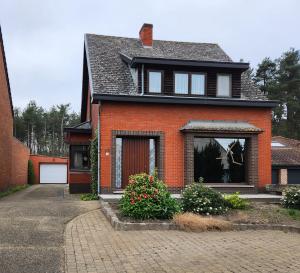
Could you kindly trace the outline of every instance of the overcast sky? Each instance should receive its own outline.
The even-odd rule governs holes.
[[[80,111],[84,33],[90,33],[132,37],[138,37],[138,31],[144,22],[154,24],[154,39],[159,39],[202,42],[216,42],[236,61],[243,59],[250,62],[254,68],[265,56],[276,58],[291,47],[300,49],[300,23],[299,18],[300,0],[158,0],[105,0],[0,0],[0,21],[3,33],[14,107],[23,107],[31,100],[36,100],[38,104],[47,108],[54,104],[66,103],[70,102],[74,110]]]

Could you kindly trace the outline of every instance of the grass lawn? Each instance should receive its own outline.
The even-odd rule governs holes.
[[[4,197],[11,194],[27,188],[28,187],[30,186],[26,184],[27,185],[23,185],[12,187],[7,190],[3,192],[0,192],[0,198]]]

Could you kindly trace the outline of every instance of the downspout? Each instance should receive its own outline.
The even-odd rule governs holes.
[[[141,95],[144,95],[144,64],[142,64],[141,79],[142,77],[141,82],[142,86],[141,87],[142,91],[141,89]]]
[[[98,111],[98,175],[97,179],[98,181],[98,186],[97,191],[98,189],[98,196],[100,193],[100,188],[101,190],[100,183],[100,135],[101,137],[100,132],[100,112],[101,102],[99,102]]]

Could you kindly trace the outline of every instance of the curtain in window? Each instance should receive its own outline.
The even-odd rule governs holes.
[[[75,169],[82,169],[83,167],[83,156],[81,152],[75,152],[74,155],[74,159],[73,164]]]
[[[231,79],[229,75],[218,75],[217,80],[217,95],[220,96],[230,96],[230,84],[231,86],[230,79]]]
[[[191,79],[191,93],[193,94],[200,95],[204,95],[205,91],[205,75],[197,74],[192,74]]]
[[[158,93],[162,92],[161,91],[161,72],[149,72],[149,92]]]
[[[188,94],[188,74],[178,73],[176,73],[175,76],[175,93],[180,94]]]

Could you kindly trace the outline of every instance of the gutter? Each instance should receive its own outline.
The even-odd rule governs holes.
[[[98,186],[97,190],[98,192],[98,196],[100,193],[101,186],[100,182],[101,184],[100,177],[100,135],[101,137],[100,132],[100,112],[101,102],[99,102],[98,117],[98,175],[97,179],[98,181],[97,186]]]
[[[240,107],[268,108],[273,108],[278,105],[278,101],[270,100],[262,101],[264,100],[248,100],[236,99],[232,98],[230,99],[202,97],[204,98],[194,97],[170,96],[165,96],[161,95],[157,96],[151,95],[122,95],[100,94],[95,94],[95,92],[92,96],[93,103],[97,103],[101,101],[129,102],[149,103],[168,104],[174,104],[197,105],[219,106]]]

